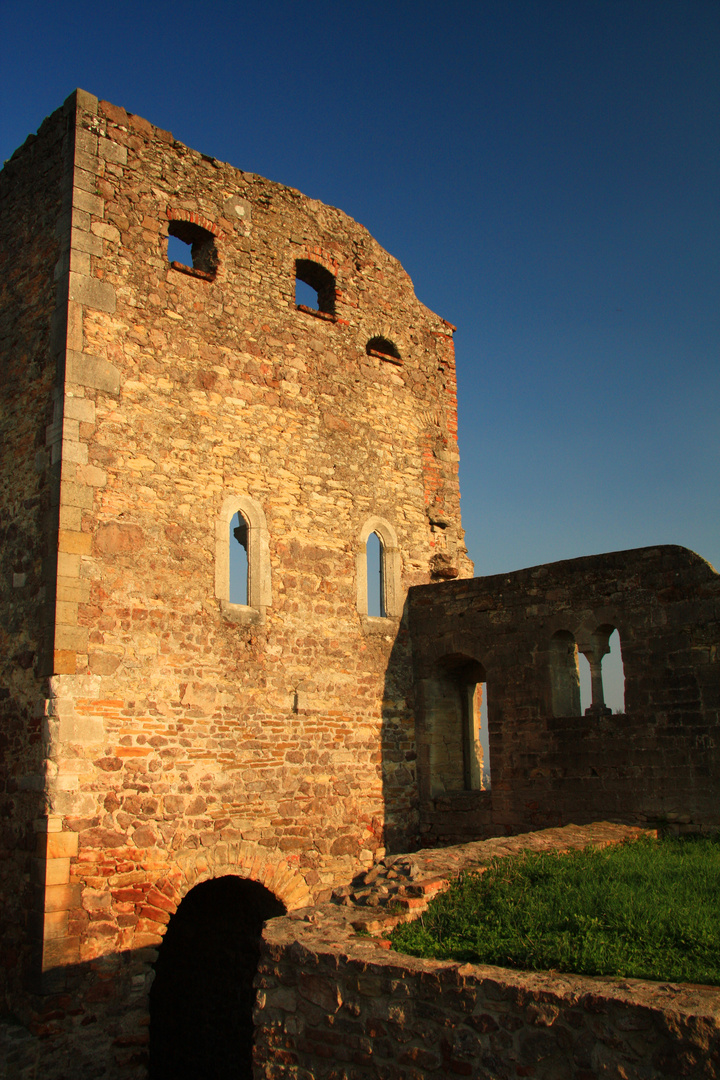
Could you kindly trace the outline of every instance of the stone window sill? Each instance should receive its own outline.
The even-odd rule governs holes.
[[[400,617],[387,616],[383,617],[378,616],[360,615],[363,630],[369,634],[395,635],[400,622]]]
[[[214,281],[215,274],[199,270],[177,261],[171,261],[169,264],[170,268],[186,275],[192,277],[207,281]]]
[[[232,603],[226,600],[220,600],[220,609],[225,619],[243,625],[252,625],[260,623],[264,621],[265,613],[265,609]]]
[[[337,322],[337,316],[331,313],[317,310],[303,304],[296,304],[296,310],[310,315],[317,318],[334,323]]]
[[[403,362],[401,359],[375,349],[367,349],[368,355],[369,355],[398,366],[402,366]]]

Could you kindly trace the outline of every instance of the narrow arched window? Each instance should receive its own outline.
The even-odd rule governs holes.
[[[367,614],[376,617],[386,617],[385,590],[384,548],[382,541],[377,533],[373,532],[368,539],[366,546],[367,572]]]
[[[248,587],[248,551],[249,535],[248,522],[239,511],[230,521],[229,550],[229,602],[233,604],[247,605],[249,592]]]
[[[404,598],[401,581],[402,562],[395,528],[385,519],[373,516],[367,519],[360,530],[356,555],[357,609],[361,616],[373,618],[396,618],[402,614]]]
[[[261,621],[272,602],[269,536],[265,516],[261,505],[249,496],[230,495],[224,501],[216,525],[215,594],[219,601],[221,610],[231,621],[246,623]]]
[[[603,657],[602,666],[602,674],[605,704],[615,713],[625,713],[625,682],[620,637],[619,632],[614,628],[608,639],[608,646],[609,652]]]
[[[336,280],[333,274],[320,264],[304,259],[298,259],[295,264],[296,280],[296,304],[301,310],[334,316],[335,312]]]

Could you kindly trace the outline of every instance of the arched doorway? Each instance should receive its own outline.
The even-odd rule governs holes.
[[[252,984],[258,963],[262,924],[266,919],[285,914],[286,908],[263,884],[231,875],[200,883],[187,894],[170,920],[155,966],[155,977],[150,993],[150,1080],[230,1080],[243,1080],[252,1076],[251,1060],[253,1031],[252,1012],[255,996]]]

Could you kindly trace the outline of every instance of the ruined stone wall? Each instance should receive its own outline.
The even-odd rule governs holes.
[[[720,578],[704,560],[683,548],[669,546],[614,553],[536,567],[509,574],[440,585],[433,590],[413,590],[410,597],[410,621],[420,702],[418,733],[424,828],[427,842],[488,834],[486,793],[460,793],[435,800],[429,797],[427,741],[434,720],[422,685],[468,657],[482,667],[487,683],[492,800],[491,829],[495,833],[592,820],[659,821],[686,828],[719,828],[720,738]],[[600,663],[610,630],[619,631],[625,680],[625,712],[615,716],[599,702],[580,716],[577,676],[577,651]]]
[[[418,959],[393,952],[385,935],[405,915],[389,914],[402,906],[417,917],[432,896],[464,867],[476,870],[497,858],[525,851],[564,850],[615,843],[632,837],[633,827],[602,825],[565,828],[389,859],[365,877],[373,880],[345,898],[343,906],[326,905],[267,923],[257,984],[255,1072],[256,1078],[333,1078],[415,1080],[432,1077],[463,1076],[499,1080],[528,1076],[544,1080],[609,1076],[646,1080],[684,1076],[717,1078],[720,1052],[720,991],[715,987],[686,986],[629,979],[595,978],[549,972],[520,972],[487,965]]]
[[[232,872],[261,881],[290,907],[324,893],[381,850],[411,843],[417,834],[412,671],[403,608],[408,586],[471,571],[460,530],[453,329],[416,300],[408,275],[360,226],[334,208],[190,150],[140,118],[78,91],[63,111],[72,128],[70,246],[57,270],[65,324],[53,435],[62,436],[62,475],[56,531],[57,599],[48,624],[54,637],[43,741],[48,834],[40,915],[45,993],[63,990],[69,975],[95,982],[113,969],[113,1002],[75,1015],[86,1047],[113,1007],[136,1038],[146,1004],[148,964],[174,908],[195,881]],[[229,523],[238,509],[248,523],[250,567],[248,603],[232,602],[228,592]],[[363,589],[365,539],[374,531],[384,542],[386,615],[369,617]],[[194,242],[193,268],[167,262],[167,233]],[[295,305],[297,265],[301,276],[318,285],[319,311]],[[139,1003],[137,1016],[121,1005],[132,991]],[[13,406],[23,413],[27,392]]]
[[[60,474],[59,440],[61,425],[57,423],[56,369],[64,354],[66,293],[63,289],[70,239],[70,205],[73,127],[68,110],[60,109],[15,153],[0,174],[0,878],[0,1001],[7,983],[16,991],[29,946],[28,913],[35,906],[32,886],[42,887],[43,881],[32,855],[44,855],[44,757],[41,728],[47,675],[51,669],[57,547],[57,509]]]

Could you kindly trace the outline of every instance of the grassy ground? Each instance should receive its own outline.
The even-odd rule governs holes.
[[[518,859],[499,859],[482,875],[466,873],[446,892],[437,897],[418,920],[398,926],[392,935],[394,949],[416,956],[458,960],[531,970],[546,970],[720,985],[720,837],[644,839],[615,847],[564,854],[527,854]]]

